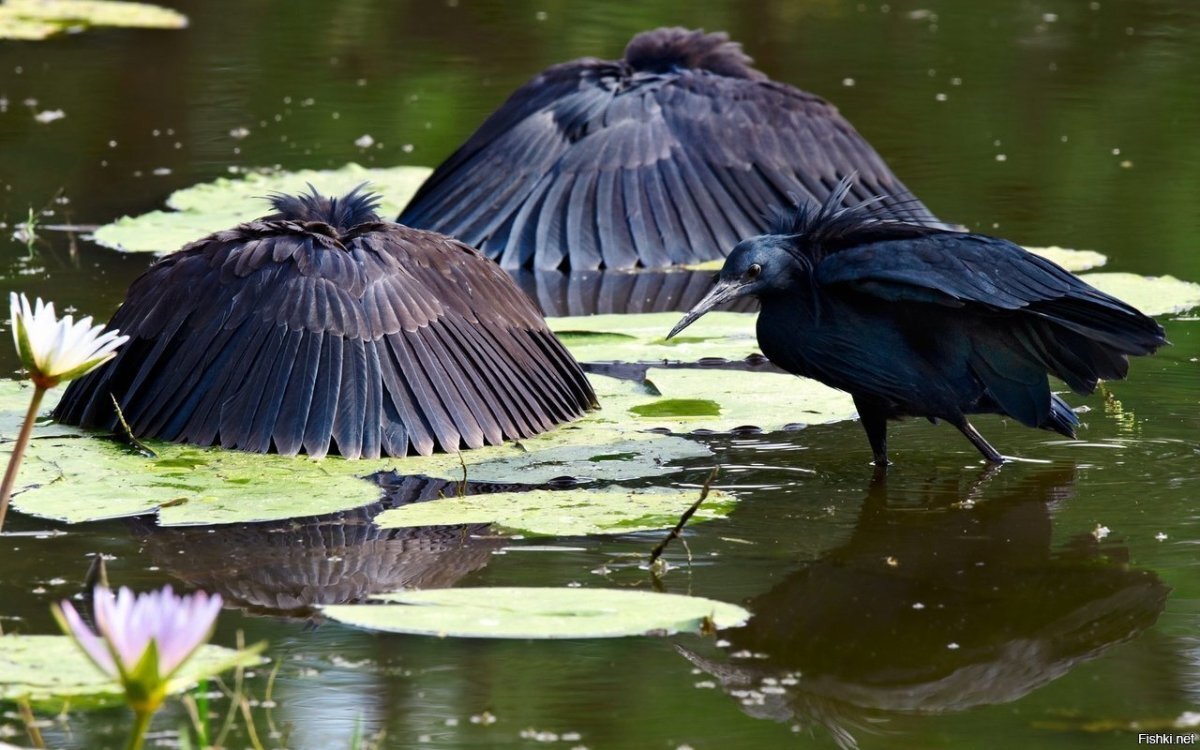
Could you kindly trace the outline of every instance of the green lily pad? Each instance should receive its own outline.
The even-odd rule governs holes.
[[[683,369],[649,368],[646,379],[663,395],[655,400],[619,395],[609,399],[609,408],[625,408],[635,422],[647,427],[662,428],[684,433],[699,430],[726,432],[739,427],[751,426],[770,431],[800,424],[822,424],[856,418],[857,413],[850,395],[813,380],[783,373],[767,372],[736,372],[711,368]],[[718,404],[718,413],[714,415],[698,408],[689,413],[687,407],[705,402]]]
[[[250,522],[331,513],[376,502],[382,494],[379,488],[355,475],[371,473],[371,466],[334,458],[320,461],[186,446],[147,440],[157,456],[150,459],[114,442],[96,437],[41,439],[36,433],[16,483],[25,489],[13,497],[13,507],[27,514],[72,523],[140,515],[157,511],[160,525],[169,526]],[[7,446],[0,459],[7,460]]]
[[[1088,250],[1078,250],[1068,249],[1057,246],[1050,246],[1046,247],[1025,247],[1027,251],[1041,256],[1074,273],[1085,271],[1104,266],[1107,262],[1107,257],[1099,252]]]
[[[268,214],[271,209],[264,197],[276,192],[291,193],[307,192],[309,183],[324,195],[341,195],[364,183],[381,196],[380,216],[392,217],[399,213],[431,171],[425,167],[365,168],[352,163],[335,170],[303,170],[295,172],[252,172],[236,179],[223,178],[177,191],[168,197],[167,204],[172,210],[151,212],[135,217],[125,217],[96,229],[93,240],[103,246],[130,252],[173,252],[188,243],[213,233]]]
[[[121,700],[123,691],[119,684],[105,677],[70,638],[64,635],[7,635],[0,637],[0,702],[24,699],[39,705],[70,703],[74,707],[109,703]],[[187,690],[202,679],[216,675],[238,666],[252,666],[266,662],[253,651],[239,651],[207,644],[199,649],[170,683],[170,693],[177,693]]]
[[[1107,257],[1100,253],[1089,250],[1078,250],[1068,249],[1057,246],[1047,247],[1025,247],[1027,251],[1047,258],[1065,269],[1076,273],[1106,265]],[[709,271],[719,271],[724,263],[724,259],[716,259],[709,261],[685,266],[688,270]]]
[[[739,606],[702,598],[642,591],[605,589],[496,587],[397,592],[373,597],[387,605],[335,605],[322,609],[328,617],[350,625],[373,630],[444,637],[545,639],[622,637],[640,635],[664,635],[677,632],[707,632],[712,628],[740,627],[751,615]]]
[[[548,318],[547,322],[577,359],[586,362],[622,361],[627,362],[648,362],[669,361],[694,362],[705,357],[722,357],[728,359],[742,359],[759,351],[755,330],[756,313],[712,312],[699,319],[680,335],[668,341],[665,337],[683,315],[678,312],[623,315],[599,315],[583,317]]]
[[[1181,313],[1200,306],[1200,284],[1180,280],[1172,276],[1152,277],[1129,273],[1103,272],[1085,274],[1080,277],[1091,285],[1132,305],[1147,315],[1154,316]]]
[[[719,416],[721,412],[721,407],[719,403],[711,399],[689,398],[663,398],[651,402],[630,407],[629,412],[639,417],[646,418],[697,417],[710,417]]]
[[[682,438],[640,431],[645,426],[623,420],[620,410],[599,410],[576,422],[526,440],[462,453],[389,459],[350,461],[333,456],[317,460],[145,441],[158,455],[150,459],[106,438],[53,424],[37,427],[17,481],[13,507],[30,515],[74,523],[157,512],[160,526],[255,522],[327,514],[368,504],[380,499],[381,489],[363,477],[382,471],[456,479],[463,477],[463,464],[471,481],[540,483],[565,475],[608,481],[622,481],[671,473],[680,460],[709,456],[706,446]],[[0,459],[4,460],[27,407],[27,390],[12,380],[0,382]],[[638,385],[599,377],[593,379],[600,394],[640,398]],[[48,392],[44,409],[52,409],[60,391]]]
[[[0,39],[19,40],[40,40],[68,31],[95,26],[170,29],[187,27],[187,17],[177,11],[149,4],[103,0],[7,0],[0,5]]]
[[[673,527],[683,512],[696,501],[697,490],[607,487],[602,489],[540,490],[525,492],[493,493],[415,503],[386,511],[373,519],[378,526],[388,528],[492,523],[512,531],[534,536],[581,536],[646,531]],[[733,508],[734,499],[726,493],[714,490],[693,516],[694,520],[725,518]]]
[[[0,440],[11,440],[17,435],[24,421],[33,393],[32,385],[27,381],[0,381]],[[35,435],[42,437],[73,435],[86,435],[85,431],[75,427],[50,423],[45,423],[37,428]],[[51,390],[44,398],[42,406],[43,410],[49,410],[48,403],[56,403],[60,392]]]

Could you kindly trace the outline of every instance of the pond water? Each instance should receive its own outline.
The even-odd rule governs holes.
[[[729,519],[694,525],[666,553],[672,568],[656,583],[639,565],[663,534],[518,540],[496,538],[485,528],[380,531],[367,509],[322,519],[238,527],[161,529],[146,519],[64,526],[13,513],[0,543],[0,624],[5,632],[56,633],[48,604],[79,591],[92,554],[104,553],[112,580],[142,589],[170,583],[219,591],[229,600],[215,642],[264,641],[279,670],[260,669],[247,680],[256,732],[266,747],[349,748],[356,732],[379,747],[745,748],[1130,747],[1141,728],[1168,728],[1200,701],[1200,325],[1187,315],[1162,318],[1173,347],[1133,364],[1131,377],[1071,403],[1090,407],[1078,443],[985,417],[976,423],[1001,451],[1031,458],[987,472],[968,443],[950,429],[912,420],[892,429],[893,470],[874,478],[860,427],[853,421],[783,433],[702,437],[724,468],[716,484],[742,499]],[[439,163],[515,87],[548,64],[585,55],[616,57],[632,33],[663,24],[728,30],[771,76],[831,98],[937,215],[1026,244],[1092,248],[1109,256],[1108,269],[1200,280],[1200,6],[1190,0],[1070,2],[937,1],[610,2],[193,2],[177,2],[192,24],[184,31],[95,30],[40,43],[0,42],[0,263],[5,284],[106,319],[149,258],[106,251],[79,235],[42,229],[31,250],[9,236],[33,209],[41,224],[93,225],[158,208],[170,191],[244,167],[331,168],[353,161],[372,166]],[[564,585],[653,588],[740,603],[756,614],[750,626],[719,635],[562,642],[463,640],[367,633],[318,619],[305,604],[405,586]],[[43,730],[52,748],[118,748],[128,725],[123,708],[54,718]],[[696,487],[714,462],[697,458],[658,483]],[[565,286],[556,295],[621,308],[623,295]],[[171,745],[187,718],[174,703],[151,740]],[[412,481],[388,488],[391,503],[436,495],[438,487]],[[0,736],[24,742],[21,720],[6,706]],[[15,371],[14,354],[0,346],[0,370]],[[65,118],[40,124],[34,113],[58,109]],[[592,312],[597,306],[578,303],[555,312]],[[242,724],[229,746],[250,746]]]

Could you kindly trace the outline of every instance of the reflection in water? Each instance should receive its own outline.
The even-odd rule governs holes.
[[[1162,610],[1169,590],[1152,572],[1129,569],[1119,558],[1125,553],[1084,536],[1059,549],[1052,548],[1051,506],[1073,494],[1074,471],[1055,468],[995,491],[986,485],[997,477],[987,473],[964,492],[957,488],[958,475],[917,488],[890,488],[882,474],[872,483],[852,538],[748,604],[755,616],[746,627],[728,632],[725,658],[710,658],[679,648],[688,659],[715,677],[751,717],[825,726],[842,748],[856,747],[852,730],[864,729],[894,713],[943,713],[1015,700],[1152,626]]]
[[[493,551],[504,544],[503,538],[487,535],[488,524],[381,529],[372,520],[385,509],[457,494],[459,483],[442,479],[384,476],[376,477],[387,493],[384,501],[362,508],[326,516],[224,527],[160,528],[145,520],[132,520],[148,554],[162,567],[190,585],[222,595],[227,601],[255,613],[310,617],[320,605],[360,602],[372,594],[396,590],[449,587],[468,574],[487,566]],[[490,491],[512,490],[512,485],[488,485]],[[483,491],[484,487],[469,485],[466,492]]]
[[[701,299],[711,286],[715,272],[678,270],[656,271],[546,271],[514,270],[508,272],[547,317],[560,317],[605,314],[644,313],[688,310]],[[754,300],[742,300],[730,306],[717,309],[743,311],[758,309]]]

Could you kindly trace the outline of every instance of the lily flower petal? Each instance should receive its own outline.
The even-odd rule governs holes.
[[[32,307],[24,294],[10,293],[10,306],[14,341],[23,365],[37,384],[47,388],[82,375],[114,356],[116,349],[130,339],[116,330],[104,331],[104,326],[94,325],[90,315],[76,322],[71,314],[60,319],[56,318],[53,303],[45,303],[39,297]]]
[[[95,634],[84,623],[69,602],[62,602],[56,610],[61,613],[60,624],[80,645],[90,658],[107,674],[121,681],[129,697],[162,696],[165,692],[167,682],[190,657],[210,638],[222,605],[222,597],[201,592],[185,596],[177,596],[169,585],[160,591],[137,595],[124,586],[115,593],[103,587],[97,587],[94,594]],[[146,656],[152,652],[155,656],[148,661]]]
[[[103,639],[92,631],[69,601],[64,601],[53,608],[53,612],[63,630],[75,641],[98,668],[113,679],[119,679],[119,673],[111,654]]]

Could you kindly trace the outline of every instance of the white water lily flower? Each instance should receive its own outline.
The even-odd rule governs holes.
[[[70,314],[60,320],[56,318],[53,303],[44,303],[39,297],[32,307],[25,294],[10,293],[11,322],[14,338],[20,358],[35,384],[41,388],[51,388],[85,374],[114,356],[116,349],[130,339],[116,330],[104,332],[104,325],[93,325],[90,315],[76,322]]]

